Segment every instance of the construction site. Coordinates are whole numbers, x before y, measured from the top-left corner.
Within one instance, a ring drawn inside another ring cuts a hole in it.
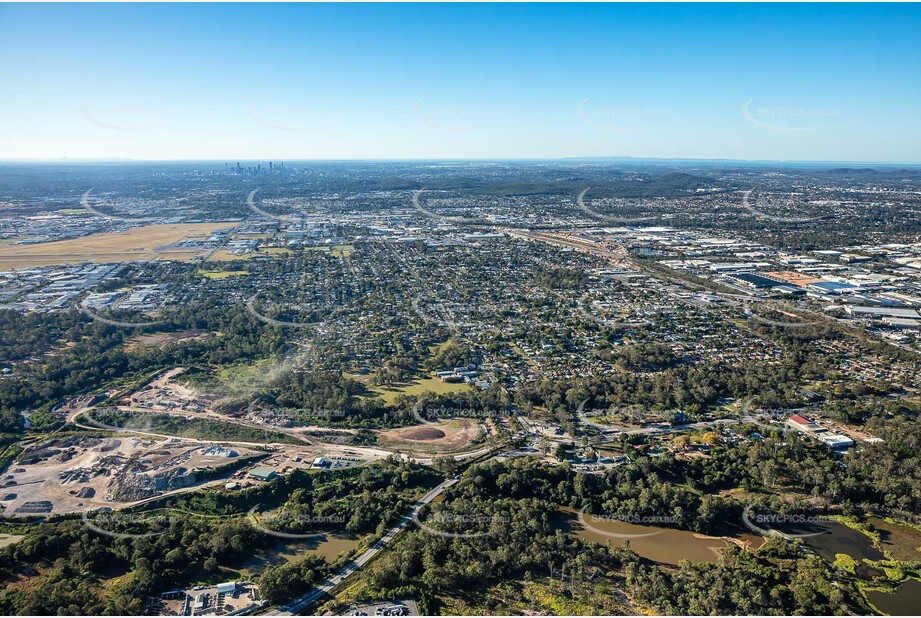
[[[103,437],[76,435],[43,441],[25,449],[4,475],[0,492],[0,507],[5,516],[32,516],[82,512],[102,507],[116,508],[134,505],[169,494],[217,482],[231,473],[235,463],[245,464],[247,460],[258,458],[263,454],[256,450],[187,441],[174,438],[155,439],[126,435]]]
[[[131,392],[72,401],[61,405],[54,413],[87,433],[62,434],[28,445],[0,479],[0,514],[9,517],[28,517],[87,512],[102,508],[116,509],[134,506],[173,494],[221,484],[228,492],[263,483],[296,470],[325,471],[349,468],[380,460],[396,451],[424,463],[439,452],[452,452],[478,445],[489,430],[481,424],[462,418],[437,424],[378,432],[379,447],[355,445],[356,429],[298,425],[276,412],[253,405],[233,412],[221,411],[217,396],[200,394],[176,379],[186,368],[178,367],[162,373]],[[115,406],[93,406],[108,399]]]

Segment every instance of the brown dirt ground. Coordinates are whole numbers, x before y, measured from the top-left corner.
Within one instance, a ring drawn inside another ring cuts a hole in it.
[[[469,446],[480,434],[479,424],[475,421],[468,419],[455,419],[438,425],[419,425],[381,432],[379,436],[379,445],[386,447],[387,445],[395,447],[414,445],[431,445],[441,451],[454,451],[461,450]]]

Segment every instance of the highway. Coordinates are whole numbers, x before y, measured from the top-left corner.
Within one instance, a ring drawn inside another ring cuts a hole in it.
[[[277,611],[270,611],[270,615],[281,615],[286,616],[295,615],[328,593],[370,561],[403,530],[410,525],[413,519],[425,505],[431,502],[446,489],[458,482],[457,479],[448,479],[431,490],[418,501],[409,514],[403,517],[400,522],[357,558],[345,565],[337,573],[309,592],[279,607]]]
[[[629,435],[661,435],[687,432],[710,428],[715,426],[745,423],[754,423],[760,421],[755,415],[746,415],[739,417],[730,417],[669,426],[668,427],[654,426],[627,429],[619,426],[602,424],[591,420],[585,411],[578,411],[578,417],[580,422],[603,432],[610,432],[616,435],[622,434]]]
[[[751,314],[745,307],[746,303],[774,302],[774,299],[731,293],[709,289],[702,285],[672,274],[663,269],[652,269],[641,263],[629,259],[627,249],[621,245],[612,250],[602,245],[575,239],[557,232],[538,232],[513,229],[501,229],[504,233],[521,238],[579,250],[612,260],[619,265],[624,264],[651,275],[690,290],[702,290],[716,295],[735,307],[743,309],[746,313]],[[753,320],[782,327],[796,328],[821,323],[834,323],[843,327],[853,336],[864,337],[868,335],[857,332],[861,325],[850,320],[808,310],[797,308],[800,312],[805,313],[814,320],[806,320],[806,316],[780,311],[799,320],[795,322],[789,323],[768,320],[754,315]],[[921,355],[921,351],[905,344],[879,337],[870,337],[875,342],[881,342],[887,345]],[[706,305],[695,303],[698,307],[709,311]]]

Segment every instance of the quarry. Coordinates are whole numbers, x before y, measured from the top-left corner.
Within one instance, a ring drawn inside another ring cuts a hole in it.
[[[76,435],[49,439],[27,447],[0,480],[0,507],[6,516],[48,515],[81,512],[101,507],[115,508],[134,505],[179,491],[219,482],[238,468],[265,455],[255,450],[189,441],[173,438],[157,439],[127,435],[111,437]]]

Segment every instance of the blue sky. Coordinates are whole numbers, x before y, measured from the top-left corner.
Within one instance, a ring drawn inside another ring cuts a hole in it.
[[[199,5],[6,5],[0,7],[0,158],[271,159],[639,157],[921,162],[921,5],[646,4],[380,5],[205,4]]]

